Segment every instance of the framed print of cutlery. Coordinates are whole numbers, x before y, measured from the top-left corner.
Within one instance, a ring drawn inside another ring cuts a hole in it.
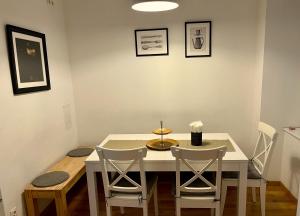
[[[50,82],[48,64],[46,42],[45,34],[14,26],[10,25],[6,25],[6,31],[8,51],[10,67],[13,90],[14,94],[19,94],[39,91],[50,90]]]
[[[168,39],[168,29],[166,28],[161,28],[157,29],[141,29],[135,30],[136,55],[137,57],[144,56],[152,56],[167,55],[169,54]]]
[[[197,22],[186,22],[185,25],[185,54],[186,58],[195,57],[210,57],[211,55],[211,21],[199,21]]]

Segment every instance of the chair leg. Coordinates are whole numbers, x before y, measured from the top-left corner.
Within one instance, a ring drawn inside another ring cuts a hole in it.
[[[178,214],[176,213],[177,211],[177,201],[176,197],[174,197],[174,201],[175,211],[175,216]]]
[[[158,216],[158,205],[157,190],[157,186],[155,186],[154,191],[154,196],[153,194],[154,198],[153,200],[154,200],[155,215],[156,216]]]
[[[225,182],[223,181],[222,182],[221,200],[221,204],[220,215],[223,215],[223,213],[225,205],[226,198],[227,192],[227,186]]]
[[[111,206],[106,203],[106,214],[107,216],[111,216],[112,214],[112,210]]]
[[[124,207],[120,207],[120,211],[123,216],[124,212],[125,214]]]
[[[254,187],[252,187],[252,201],[255,202],[256,202],[256,188]]]
[[[260,187],[260,195],[261,211],[261,215],[264,216],[265,216],[265,208],[266,192],[266,183],[267,182],[263,181]]]
[[[144,200],[143,203],[143,216],[148,216],[148,207],[147,200]]]
[[[176,208],[175,206],[176,210],[176,216],[181,216],[181,211],[180,200],[178,197],[176,200]]]
[[[220,216],[220,205],[217,205],[215,209],[215,216]]]

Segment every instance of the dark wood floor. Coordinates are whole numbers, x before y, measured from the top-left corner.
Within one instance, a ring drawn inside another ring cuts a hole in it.
[[[297,202],[279,182],[270,182],[267,187],[266,216],[295,216],[296,212]],[[69,193],[67,198],[68,200],[68,206],[71,216],[89,216],[88,194],[86,180],[84,176],[73,189]],[[168,173],[161,173],[159,176],[158,192],[159,208],[159,216],[171,216],[175,215],[174,197],[171,194],[171,182],[175,177]],[[236,215],[236,190],[233,188],[229,188],[224,212],[224,216],[232,216]],[[248,190],[247,212],[247,216],[260,216],[259,194],[257,192],[257,198],[258,202],[256,203],[251,202],[251,194]],[[182,209],[182,216],[189,216],[210,215],[210,211],[207,209]],[[105,205],[101,178],[99,178],[99,190],[101,215],[105,215]],[[141,209],[131,208],[125,208],[125,215],[130,216],[142,216],[142,212]],[[42,216],[56,216],[54,202],[43,212]],[[119,208],[113,208],[113,216],[121,216]],[[149,209],[149,216],[154,215],[152,200]]]

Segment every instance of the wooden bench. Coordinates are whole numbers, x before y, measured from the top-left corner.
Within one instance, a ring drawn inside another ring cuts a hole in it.
[[[25,200],[27,207],[27,216],[35,216],[39,215],[39,211],[37,203],[37,199],[44,198],[53,199],[55,200],[56,210],[58,216],[65,216],[69,215],[67,206],[66,195],[67,193],[74,185],[85,173],[85,159],[88,157],[72,157],[66,156],[60,161],[51,167],[48,171],[63,171],[67,172],[70,176],[68,180],[58,185],[50,187],[46,187],[42,188],[36,187],[31,184],[27,185],[24,192]]]

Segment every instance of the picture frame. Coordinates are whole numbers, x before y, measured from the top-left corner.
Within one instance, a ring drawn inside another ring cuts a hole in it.
[[[212,53],[211,46],[212,42],[211,27],[211,21],[196,21],[192,22],[185,22],[185,56],[186,58],[197,57],[211,57],[211,51]]]
[[[157,28],[155,29],[139,29],[135,30],[135,41],[136,55],[137,57],[146,56],[156,56],[169,55],[168,31],[168,28]]]
[[[34,92],[39,91],[50,90],[51,88],[49,73],[48,60],[47,54],[46,39],[45,34],[33,31],[23,28],[11,25],[6,25],[7,46],[8,50],[8,54],[13,90],[14,94],[20,94]]]

